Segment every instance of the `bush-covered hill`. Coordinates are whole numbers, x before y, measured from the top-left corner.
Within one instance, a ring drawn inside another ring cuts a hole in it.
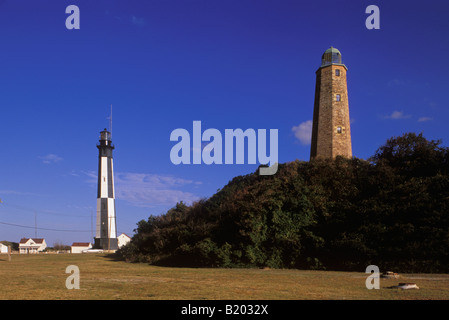
[[[259,267],[344,270],[363,270],[370,264],[378,265],[383,270],[391,269],[403,272],[449,272],[449,149],[440,146],[440,141],[429,141],[420,134],[409,133],[388,140],[368,161],[356,158],[350,159],[341,158],[309,161],[296,161],[279,165],[278,172],[272,176],[261,176],[256,173],[236,177],[209,199],[204,199],[190,206],[179,203],[162,216],[150,216],[147,221],[139,221],[131,242],[116,253],[127,261],[176,266],[215,267]]]

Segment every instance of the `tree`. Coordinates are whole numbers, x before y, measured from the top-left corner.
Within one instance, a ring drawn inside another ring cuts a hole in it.
[[[414,133],[407,133],[401,136],[388,139],[384,146],[380,147],[370,159],[375,165],[387,165],[394,169],[399,173],[409,176],[430,176],[443,172],[448,173],[448,148],[440,147],[441,140],[427,140],[421,132],[418,136]]]

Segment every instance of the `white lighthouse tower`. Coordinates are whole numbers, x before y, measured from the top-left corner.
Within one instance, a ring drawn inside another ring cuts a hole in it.
[[[100,134],[100,144],[96,146],[99,150],[99,160],[98,183],[97,206],[96,234],[94,247],[99,249],[110,250],[117,250],[118,248],[116,220],[115,203],[114,182],[113,169],[113,160],[112,153],[114,146],[112,145],[111,134],[106,128]]]

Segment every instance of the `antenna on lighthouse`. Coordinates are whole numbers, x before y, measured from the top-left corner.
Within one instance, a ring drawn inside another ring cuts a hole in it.
[[[111,138],[112,138],[112,103],[111,105],[110,112],[109,123],[110,121],[109,125],[109,129]]]
[[[37,216],[36,212],[34,212],[35,220],[35,238],[37,238]]]

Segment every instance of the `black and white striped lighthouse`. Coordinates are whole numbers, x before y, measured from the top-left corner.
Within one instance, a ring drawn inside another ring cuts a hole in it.
[[[117,235],[114,188],[113,163],[112,153],[114,146],[112,145],[111,134],[106,128],[100,134],[100,144],[96,146],[99,150],[99,161],[98,182],[97,205],[96,237],[94,247],[99,249],[110,250],[114,250],[118,249]]]

